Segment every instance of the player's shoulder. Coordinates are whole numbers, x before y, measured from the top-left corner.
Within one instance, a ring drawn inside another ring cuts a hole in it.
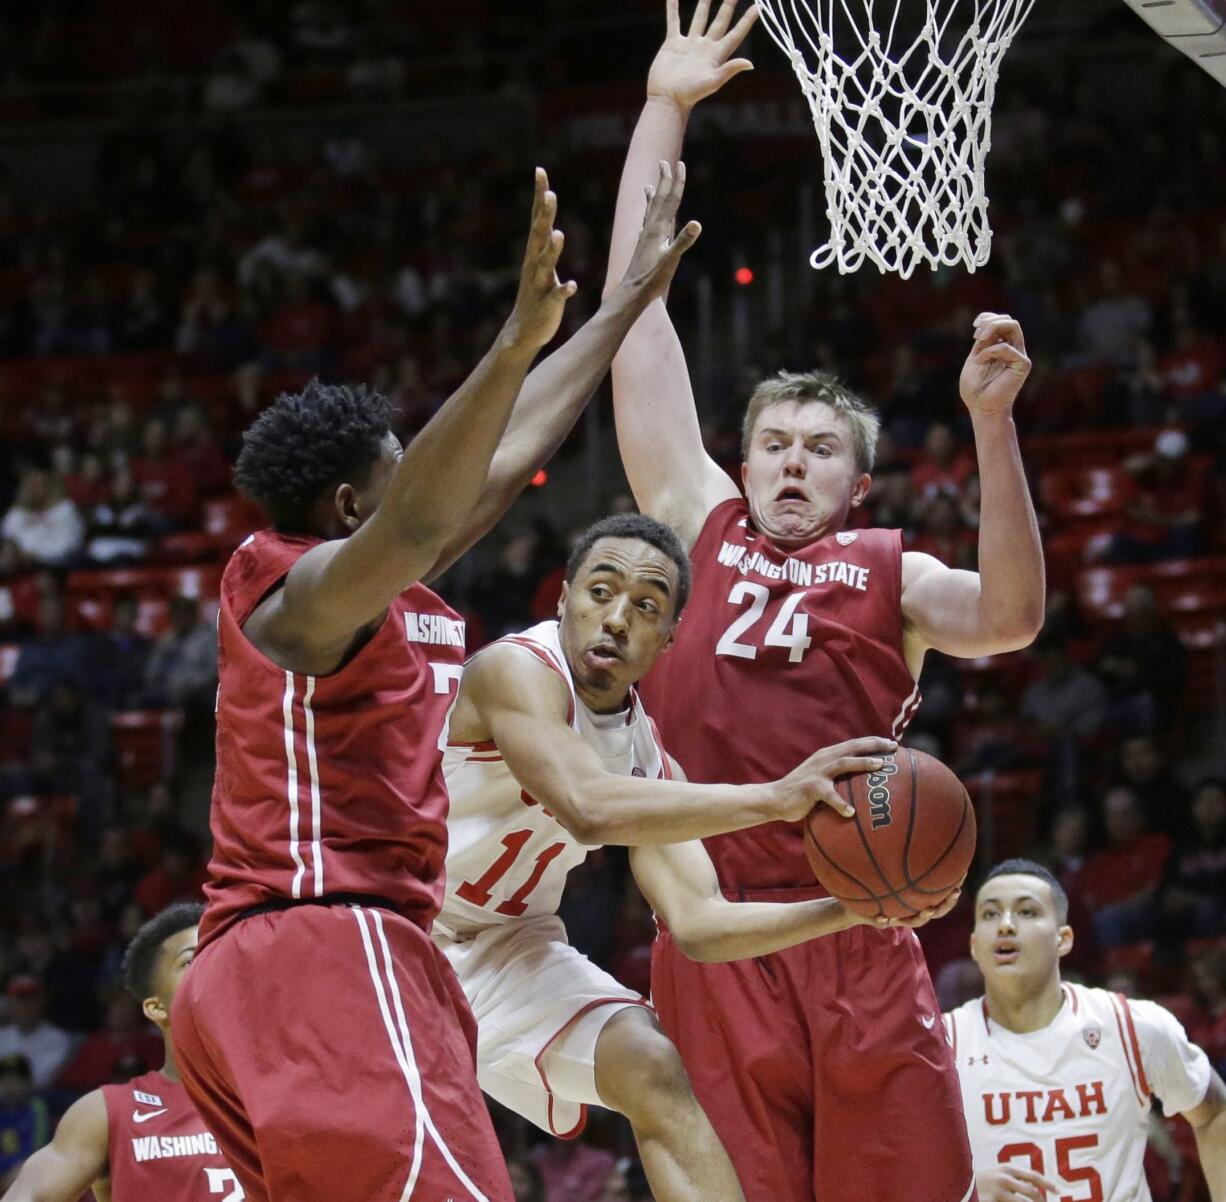
[[[987,1035],[984,997],[976,997],[953,1009],[942,1013],[947,1039],[956,1052],[959,1045]]]
[[[557,635],[557,622],[541,623],[521,633],[504,636],[476,652],[466,663],[462,680],[462,689],[468,696],[495,697],[543,688],[551,692],[564,689],[569,695],[569,678],[563,653]]]

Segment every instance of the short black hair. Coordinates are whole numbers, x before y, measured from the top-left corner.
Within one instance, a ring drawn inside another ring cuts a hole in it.
[[[988,873],[980,887],[981,890],[991,880],[1004,875],[1026,875],[1035,877],[1045,882],[1049,887],[1055,908],[1057,918],[1060,924],[1067,923],[1069,910],[1069,899],[1066,891],[1054,874],[1044,866],[1032,860],[1023,858],[1010,858],[996,865]]]
[[[672,528],[648,516],[640,514],[618,514],[601,519],[586,529],[578,538],[567,561],[565,578],[568,583],[572,582],[595,543],[604,538],[638,539],[654,546],[674,562],[678,572],[677,592],[674,617],[679,617],[689,597],[692,578],[689,556]]]
[[[233,478],[241,493],[265,508],[277,530],[290,534],[308,534],[309,510],[325,489],[346,482],[360,487],[367,483],[391,426],[392,406],[388,398],[362,385],[327,385],[314,378],[298,393],[282,393],[245,431]]]
[[[196,903],[177,903],[167,908],[145,923],[133,938],[125,952],[122,965],[124,983],[129,992],[140,1002],[153,995],[153,979],[162,945],[174,935],[199,924],[204,909],[203,905]]]

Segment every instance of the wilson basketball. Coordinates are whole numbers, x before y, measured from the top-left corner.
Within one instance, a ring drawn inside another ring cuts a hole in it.
[[[805,820],[805,847],[813,871],[827,891],[857,913],[870,916],[911,917],[944,901],[969,868],[976,844],[976,819],[967,792],[954,773],[937,759],[914,749],[900,747],[879,772],[839,778],[835,788],[855,807],[855,818],[845,818],[826,805],[817,805]]]

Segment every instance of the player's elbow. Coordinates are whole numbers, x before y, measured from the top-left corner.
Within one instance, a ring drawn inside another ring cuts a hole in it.
[[[720,963],[736,958],[728,954],[718,929],[700,920],[675,916],[673,921],[666,915],[660,915],[668,929],[675,944],[687,959],[700,963]]]
[[[555,802],[553,808],[556,819],[576,841],[583,845],[593,847],[600,846],[609,841],[609,827],[595,808],[588,802],[572,796]]]

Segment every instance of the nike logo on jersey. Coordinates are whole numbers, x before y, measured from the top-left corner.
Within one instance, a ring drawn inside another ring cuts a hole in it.
[[[406,641],[463,648],[465,641],[465,623],[461,620],[448,618],[444,615],[412,612],[405,612]]]
[[[166,1107],[158,1110],[145,1112],[134,1110],[133,1115],[133,1121],[138,1124],[142,1123],[160,1115],[166,1113]]]
[[[925,1028],[931,1030],[935,1026],[936,1020],[935,1015],[929,1014],[921,1016],[921,1021]]]

